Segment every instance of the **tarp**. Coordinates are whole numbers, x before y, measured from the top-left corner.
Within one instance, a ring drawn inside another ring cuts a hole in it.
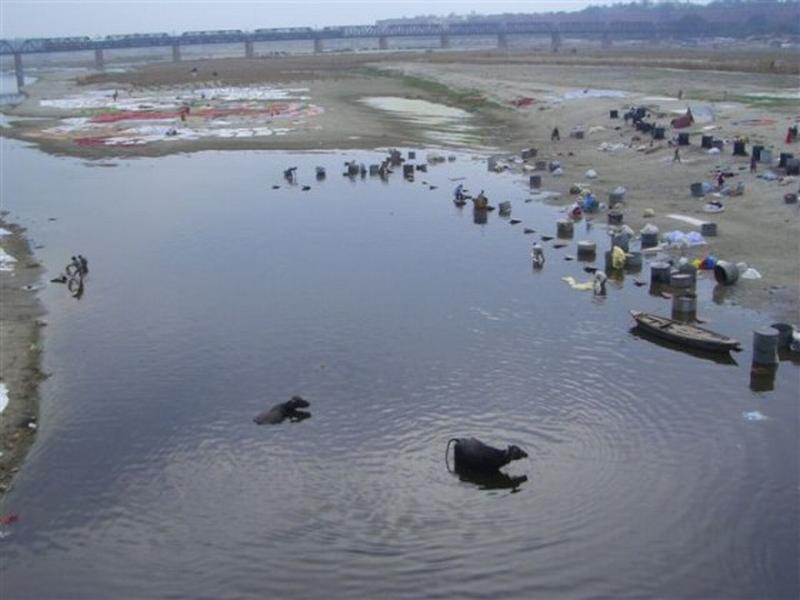
[[[694,118],[690,108],[687,108],[686,114],[676,118],[671,121],[672,128],[676,129],[685,128],[691,126],[694,122]]]

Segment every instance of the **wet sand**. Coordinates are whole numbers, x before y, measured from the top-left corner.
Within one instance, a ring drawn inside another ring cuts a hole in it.
[[[3,441],[0,451],[0,496],[4,495],[10,488],[12,478],[18,470],[35,438],[36,424],[38,417],[38,383],[44,378],[40,370],[42,341],[41,334],[43,309],[37,298],[35,289],[41,277],[42,269],[32,254],[24,229],[5,222],[0,217],[0,228],[10,231],[9,235],[0,236],[0,248],[17,260],[12,270],[0,270],[0,303],[2,307],[0,314],[0,337],[3,349],[0,353],[0,382],[8,388],[8,404],[0,416],[0,437]]]
[[[719,236],[691,255],[710,253],[733,262],[743,261],[759,270],[764,278],[720,290],[720,299],[759,309],[775,318],[797,323],[800,282],[798,206],[783,203],[784,193],[797,191],[797,180],[785,186],[755,178],[748,170],[749,159],[732,156],[729,142],[720,156],[710,156],[698,147],[703,125],[718,127],[709,133],[729,141],[740,135],[780,152],[797,149],[782,144],[787,125],[797,122],[796,101],[752,102],[745,93],[784,91],[796,85],[799,58],[783,52],[696,52],[654,49],[553,55],[539,53],[463,52],[356,54],[249,59],[227,59],[150,64],[129,72],[88,75],[76,81],[73,73],[47,75],[27,89],[28,99],[5,113],[20,118],[1,134],[35,143],[44,151],[100,159],[112,157],[151,156],[210,149],[274,149],[301,150],[435,146],[423,126],[386,118],[386,114],[359,101],[368,96],[393,96],[426,100],[466,109],[482,124],[480,144],[508,157],[529,146],[539,149],[538,160],[561,160],[565,173],[561,179],[543,175],[543,189],[559,192],[558,204],[572,204],[569,188],[576,182],[588,183],[602,202],[609,191],[622,184],[626,189],[625,221],[636,231],[647,222],[656,224],[662,232],[688,227],[667,217],[670,212],[718,222]],[[188,140],[121,148],[78,146],[70,138],[52,139],[41,132],[74,113],[40,106],[40,101],[96,89],[163,91],[182,85],[249,85],[307,87],[313,103],[323,107],[324,113],[309,118],[288,135],[257,138]],[[0,240],[0,245],[20,260],[14,275],[0,273],[3,295],[1,376],[10,389],[11,402],[0,420],[5,447],[0,462],[1,493],[34,437],[26,421],[36,417],[36,384],[39,379],[39,306],[34,293],[24,288],[36,282],[40,274],[21,230],[6,226],[14,233]],[[672,164],[672,149],[665,143],[652,145],[631,127],[609,119],[609,111],[630,104],[646,104],[664,125],[688,104],[710,106],[716,119],[692,127],[692,146],[682,149],[682,163]],[[744,196],[723,199],[727,210],[711,217],[702,212],[704,202],[690,197],[689,184],[709,180],[720,164],[736,173],[733,183],[744,182]],[[625,97],[562,97],[588,87],[624,91]],[[530,107],[514,108],[510,102],[523,96],[534,99]],[[603,143],[625,145],[619,152],[602,152],[597,149]],[[561,128],[561,142],[550,143],[549,134],[553,126]],[[577,126],[587,132],[584,139],[571,138],[568,133]],[[583,176],[590,167],[599,173],[591,182]],[[644,219],[644,209],[653,209],[655,217]],[[675,99],[679,89],[684,91],[683,101]]]

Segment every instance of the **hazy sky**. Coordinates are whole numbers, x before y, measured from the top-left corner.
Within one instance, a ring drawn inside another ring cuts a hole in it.
[[[233,29],[251,30],[259,28],[299,26],[319,27],[328,25],[369,24],[378,19],[425,14],[445,15],[451,13],[466,14],[472,11],[481,13],[524,12],[563,10],[579,10],[590,4],[608,4],[611,0],[539,0],[517,1],[497,0],[469,1],[447,0],[315,0],[306,2],[299,0],[206,1],[186,0],[83,0],[0,0],[0,38],[14,38],[85,35],[93,36],[120,33],[151,32],[179,32],[188,30]]]

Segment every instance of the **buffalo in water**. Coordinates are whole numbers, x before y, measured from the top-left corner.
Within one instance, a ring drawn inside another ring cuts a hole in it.
[[[310,407],[310,403],[299,396],[293,396],[290,400],[277,404],[268,410],[256,415],[253,420],[257,425],[270,424],[277,424],[282,422],[287,419],[291,422],[299,422],[312,416],[309,411],[297,410]]]
[[[493,448],[474,438],[454,438],[449,440],[446,449],[446,461],[451,443],[454,448],[454,471],[461,480],[474,483],[486,489],[499,489],[508,488],[515,489],[527,480],[527,476],[512,476],[502,473],[499,469],[516,460],[527,458],[528,454],[517,446],[511,445],[504,449]]]

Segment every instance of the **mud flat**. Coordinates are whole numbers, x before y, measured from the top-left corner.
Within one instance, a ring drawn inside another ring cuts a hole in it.
[[[43,270],[33,256],[23,229],[0,219],[0,306],[0,338],[2,345],[0,356],[0,406],[5,405],[0,414],[0,438],[2,442],[0,449],[0,497],[8,491],[12,477],[18,470],[35,437],[38,415],[38,383],[44,378],[40,368],[41,347],[42,307],[36,296],[36,288]]]

